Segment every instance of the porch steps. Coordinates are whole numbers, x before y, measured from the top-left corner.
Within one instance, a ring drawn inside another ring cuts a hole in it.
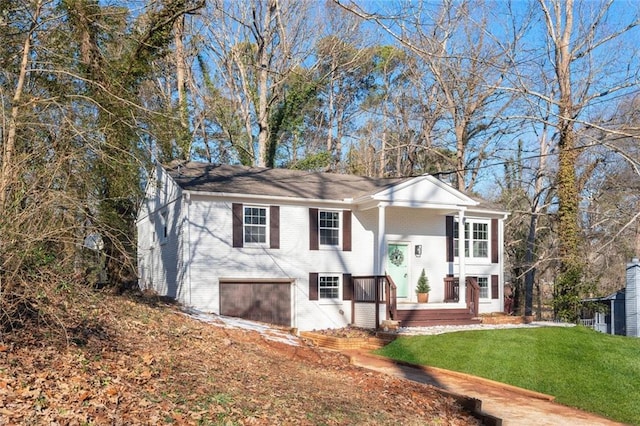
[[[433,326],[448,325],[464,325],[479,324],[482,322],[480,318],[474,318],[468,309],[462,308],[458,309],[397,309],[397,318],[400,322],[400,326],[405,327]]]

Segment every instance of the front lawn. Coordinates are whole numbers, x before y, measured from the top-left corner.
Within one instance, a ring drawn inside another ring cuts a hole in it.
[[[543,327],[478,331],[467,331],[429,336],[402,337],[376,352],[380,355],[403,361],[464,372],[555,396],[557,402],[603,415],[617,421],[640,425],[640,339],[607,335],[582,327]]]

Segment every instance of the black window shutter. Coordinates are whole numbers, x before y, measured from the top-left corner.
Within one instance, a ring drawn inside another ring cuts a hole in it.
[[[343,274],[343,300],[352,300],[353,298],[353,292],[352,275],[350,274]]]
[[[318,209],[314,208],[309,208],[309,232],[310,250],[319,250],[319,234],[318,213]]]
[[[270,248],[275,249],[280,249],[280,227],[279,210],[279,206],[271,206],[269,218],[270,222]]]
[[[445,228],[446,236],[446,262],[454,262],[454,228],[453,230],[454,224],[454,216],[446,216]]]
[[[491,263],[498,263],[499,259],[498,258],[499,251],[498,242],[498,219],[492,219],[491,222]]]
[[[318,300],[318,288],[319,274],[317,273],[309,273],[309,300]]]
[[[352,247],[351,235],[352,229],[352,212],[349,210],[343,210],[343,240],[342,244],[343,248],[343,251],[351,251]]]
[[[499,297],[499,279],[498,275],[492,275],[491,278],[491,298],[494,299],[498,299]]]
[[[232,212],[233,234],[233,247],[243,247],[244,236],[243,235],[243,205],[238,203],[232,203]]]

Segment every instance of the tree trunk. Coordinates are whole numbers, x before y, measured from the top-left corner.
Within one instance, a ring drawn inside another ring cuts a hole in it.
[[[12,102],[11,112],[8,127],[7,137],[4,143],[2,161],[2,167],[0,171],[0,214],[3,214],[15,172],[13,162],[18,123],[18,119],[24,86],[28,69],[29,60],[31,53],[31,45],[32,37],[38,23],[42,2],[38,0],[33,13],[32,23],[24,41],[21,61],[18,79]]]
[[[379,168],[378,177],[384,177],[385,175],[386,163],[386,152],[387,146],[386,135],[387,135],[386,131],[383,131],[381,137],[381,143],[379,159]]]
[[[579,287],[582,273],[579,256],[578,199],[578,186],[576,176],[576,164],[577,156],[574,123],[574,108],[572,94],[571,65],[573,59],[570,47],[573,24],[573,0],[567,0],[563,4],[557,0],[554,4],[555,24],[544,2],[540,0],[545,13],[548,33],[553,41],[555,60],[554,64],[559,93],[558,108],[559,114],[556,126],[559,134],[557,188],[558,204],[558,229],[560,274],[556,283],[556,296],[554,303],[556,314],[565,320],[572,321],[576,319],[579,300]]]
[[[265,34],[259,35],[258,54],[258,64],[259,68],[258,75],[258,125],[259,129],[258,138],[258,160],[257,165],[260,167],[267,167],[269,136],[269,126],[268,105],[269,95],[268,91],[269,73],[269,56],[268,45],[272,43],[274,35],[269,27],[272,19],[272,15],[277,12],[277,0],[270,0],[267,7],[264,19]]]
[[[529,231],[527,239],[525,257],[525,267],[527,268],[525,274],[525,316],[532,316],[533,296],[533,292],[536,268],[534,266],[535,243],[537,224],[537,214],[534,212],[531,216],[529,227]]]
[[[465,166],[464,159],[465,153],[464,130],[463,125],[458,125],[455,130],[457,142],[456,145],[456,181],[457,189],[461,191],[465,191]]]
[[[190,142],[186,88],[186,63],[183,39],[184,33],[184,23],[185,19],[184,16],[179,19],[177,19],[174,28],[175,53],[176,69],[176,80],[178,95],[178,107],[180,123],[180,134],[176,137],[179,150],[179,155],[183,161],[190,159]]]

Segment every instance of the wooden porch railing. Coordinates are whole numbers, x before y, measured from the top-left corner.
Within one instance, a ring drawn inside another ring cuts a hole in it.
[[[457,303],[459,300],[459,279],[456,277],[445,277],[444,280],[445,289],[445,293],[444,302],[452,302]]]
[[[472,277],[466,277],[466,301],[467,307],[472,315],[477,316],[478,314],[480,289],[476,278]],[[444,277],[445,295],[444,302],[459,302],[460,298],[459,297],[460,290],[459,289],[459,277]]]
[[[386,281],[385,279],[386,286],[386,290],[385,294],[388,295],[387,302],[387,320],[395,320],[397,317],[397,287],[390,275],[386,275]]]
[[[479,301],[480,289],[476,278],[472,277],[466,277],[466,298],[467,306],[473,316],[477,316],[479,313]]]
[[[397,316],[397,298],[396,294],[397,288],[391,277],[387,275],[374,275],[370,276],[356,276],[352,277],[353,291],[352,303],[375,303],[375,319],[376,327],[380,326],[379,309],[380,303],[386,303],[386,319],[395,319]],[[356,312],[353,308],[351,312]]]

